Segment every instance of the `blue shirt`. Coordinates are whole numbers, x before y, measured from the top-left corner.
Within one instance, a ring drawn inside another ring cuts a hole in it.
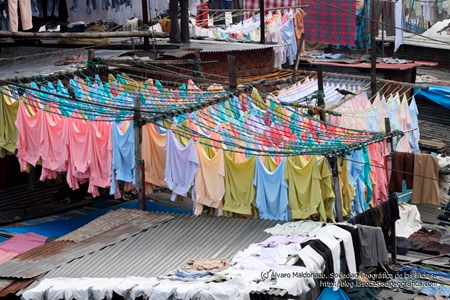
[[[120,180],[128,182],[132,182],[135,186],[135,146],[134,125],[133,121],[129,126],[126,132],[123,135],[117,123],[113,123],[112,128],[112,181],[110,190],[110,194],[113,195],[116,190],[116,180]]]
[[[255,205],[259,211],[259,215],[261,219],[278,220],[290,220],[290,212],[288,206],[288,185],[284,178],[285,170],[285,157],[274,172],[269,172],[258,157],[256,164],[254,181],[253,183],[256,188],[256,200]]]

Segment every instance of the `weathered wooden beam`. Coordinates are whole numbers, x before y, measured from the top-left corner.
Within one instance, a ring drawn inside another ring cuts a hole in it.
[[[67,39],[88,38],[116,38],[139,37],[154,37],[163,38],[167,37],[167,33],[144,31],[128,31],[106,32],[45,32],[20,32],[0,31],[0,38],[16,38],[39,39],[52,39],[63,38]]]

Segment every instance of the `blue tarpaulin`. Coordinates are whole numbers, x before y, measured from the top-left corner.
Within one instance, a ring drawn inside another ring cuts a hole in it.
[[[417,91],[417,96],[422,96],[439,104],[449,109],[450,109],[450,87],[446,86],[427,85],[429,86],[429,90],[415,90],[416,93]]]
[[[128,209],[139,209],[139,201],[136,200],[101,210],[91,214],[70,219],[60,220],[30,226],[12,227],[1,227],[0,231],[12,233],[20,233],[33,232],[40,235],[48,237],[60,237],[73,231],[81,227],[112,210],[123,208]],[[147,201],[146,206],[147,211],[158,212],[172,213],[191,214],[191,212],[166,206],[158,203]]]

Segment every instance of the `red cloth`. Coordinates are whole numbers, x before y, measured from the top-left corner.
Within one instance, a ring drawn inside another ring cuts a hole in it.
[[[197,10],[196,21],[196,25],[200,27],[207,28],[208,28],[208,12],[206,11],[201,11]],[[208,2],[204,2],[197,5],[197,9],[209,9],[209,4]]]
[[[355,44],[356,8],[356,0],[314,0],[309,1],[310,7],[304,9],[307,14],[305,18],[305,37],[306,41],[348,46],[352,46]]]

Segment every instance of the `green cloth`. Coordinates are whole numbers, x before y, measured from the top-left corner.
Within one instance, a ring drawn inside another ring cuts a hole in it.
[[[256,191],[253,183],[256,164],[256,157],[252,156],[242,163],[235,163],[226,152],[225,159],[225,190],[224,205],[223,210],[246,215],[252,215],[252,207],[256,198]]]
[[[14,123],[16,119],[18,110],[19,102],[14,100],[9,90],[3,87],[0,90],[0,158],[2,158],[6,155],[6,151],[14,153],[16,149],[16,145],[18,136],[18,131]]]

